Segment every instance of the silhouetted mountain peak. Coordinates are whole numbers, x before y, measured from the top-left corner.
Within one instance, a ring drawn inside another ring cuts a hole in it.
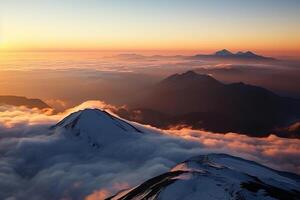
[[[262,56],[256,54],[250,51],[246,51],[248,52],[239,52],[235,55],[246,57],[257,58],[261,58]]]
[[[193,81],[210,82],[218,82],[217,80],[210,76],[205,74],[199,74],[194,71],[190,70],[190,71],[185,72],[181,74],[175,74],[168,77],[161,82],[173,82],[180,83],[188,81]]]
[[[6,95],[4,96],[0,96],[0,104],[3,104],[17,106],[25,106],[29,108],[40,108],[38,109],[50,108],[50,106],[46,104],[46,103],[39,99],[31,99],[26,97],[20,96],[14,96]]]
[[[254,53],[250,51],[244,51],[246,52],[240,51],[236,52],[238,53],[233,53],[227,50],[228,49],[224,49],[219,51],[218,51],[213,54],[207,55],[203,55],[199,54],[192,57],[192,58],[203,59],[240,59],[251,60],[255,59],[260,60],[276,60],[273,58],[269,57],[265,57]]]
[[[215,51],[215,55],[218,56],[229,56],[234,54],[226,49],[224,49],[216,52]]]
[[[262,58],[262,56],[256,54],[250,51],[245,51],[247,52],[240,51],[236,53],[235,54],[225,49],[218,51],[213,55],[220,56],[236,57],[244,58],[242,57],[253,58]]]
[[[248,55],[257,55],[253,53],[254,52],[248,51],[243,54]]]
[[[187,77],[198,77],[196,76],[200,75],[195,72],[191,70],[188,71],[183,73],[178,76]]]

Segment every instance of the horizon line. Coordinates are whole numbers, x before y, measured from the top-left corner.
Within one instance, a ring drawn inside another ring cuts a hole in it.
[[[66,49],[61,48],[57,49],[36,48],[34,49],[0,49],[1,54],[2,53],[9,52],[42,52],[40,53],[47,52],[100,52],[112,52],[110,53],[117,52],[129,52],[133,53],[144,52],[157,52],[172,53],[176,52],[186,54],[192,53],[193,54],[210,53],[214,53],[217,51],[223,50],[225,49],[233,53],[241,51],[243,52],[250,51],[255,53],[259,53],[265,55],[274,56],[295,57],[299,57],[300,55],[300,51],[296,50],[292,51],[284,50],[281,51],[277,50],[269,50],[241,49],[243,50],[234,49],[232,50],[227,48],[211,49],[205,49],[207,50],[201,49],[70,49],[66,48]]]

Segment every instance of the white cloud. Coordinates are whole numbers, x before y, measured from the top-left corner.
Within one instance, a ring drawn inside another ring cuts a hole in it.
[[[143,134],[139,137],[128,139],[123,139],[99,149],[93,149],[81,140],[72,139],[57,131],[53,133],[48,127],[67,115],[75,111],[86,108],[103,108],[111,110],[116,108],[102,102],[96,101],[88,101],[63,113],[53,115],[50,111],[44,111],[19,107],[1,107],[0,116],[0,199],[10,198],[23,199],[82,199],[86,197],[89,200],[102,198],[122,189],[135,185],[149,178],[166,171],[177,163],[197,154],[213,152],[224,152],[258,161],[278,169],[288,170],[300,173],[300,154],[299,139],[285,139],[272,136],[265,138],[252,138],[232,133],[226,135],[186,129],[165,131],[135,124],[145,131],[157,133]]]

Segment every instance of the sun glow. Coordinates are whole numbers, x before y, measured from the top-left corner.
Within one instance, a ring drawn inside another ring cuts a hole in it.
[[[190,0],[188,4],[183,1],[174,1],[171,6],[163,2],[150,3],[146,1],[127,1],[118,2],[94,1],[86,2],[78,1],[70,3],[70,1],[50,1],[43,3],[33,1],[23,2],[13,0],[3,3],[5,8],[1,18],[1,35],[7,39],[1,42],[0,50],[33,50],[37,51],[54,50],[107,50],[111,51],[124,50],[136,51],[141,50],[189,51],[200,50],[204,51],[226,48],[233,50],[239,50],[244,49],[261,52],[275,52],[287,54],[300,54],[299,21],[298,4],[278,2],[271,4],[259,1],[251,3],[244,2],[238,5],[233,1],[218,4],[208,1],[196,1]],[[278,11],[280,16],[274,15],[273,11]],[[255,10],[256,16],[252,15]]]

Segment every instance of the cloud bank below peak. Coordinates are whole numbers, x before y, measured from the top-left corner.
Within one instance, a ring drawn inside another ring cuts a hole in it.
[[[1,199],[11,198],[24,199],[29,197],[39,199],[60,199],[64,198],[79,199],[91,199],[96,198],[100,199],[115,193],[121,189],[126,189],[142,182],[152,177],[167,171],[176,164],[194,155],[216,152],[226,153],[256,161],[277,169],[300,173],[300,155],[299,140],[279,138],[275,136],[270,136],[266,138],[253,138],[232,133],[226,134],[219,134],[202,131],[197,131],[186,128],[179,130],[162,130],[134,123],[133,124],[149,133],[133,139],[118,140],[112,144],[108,144],[98,150],[87,147],[82,141],[66,137],[58,131],[50,131],[49,127],[71,113],[87,108],[99,108],[111,111],[118,108],[99,101],[87,101],[80,105],[58,114],[36,109],[29,109],[22,107],[0,107],[0,152],[1,162],[0,175]]]

